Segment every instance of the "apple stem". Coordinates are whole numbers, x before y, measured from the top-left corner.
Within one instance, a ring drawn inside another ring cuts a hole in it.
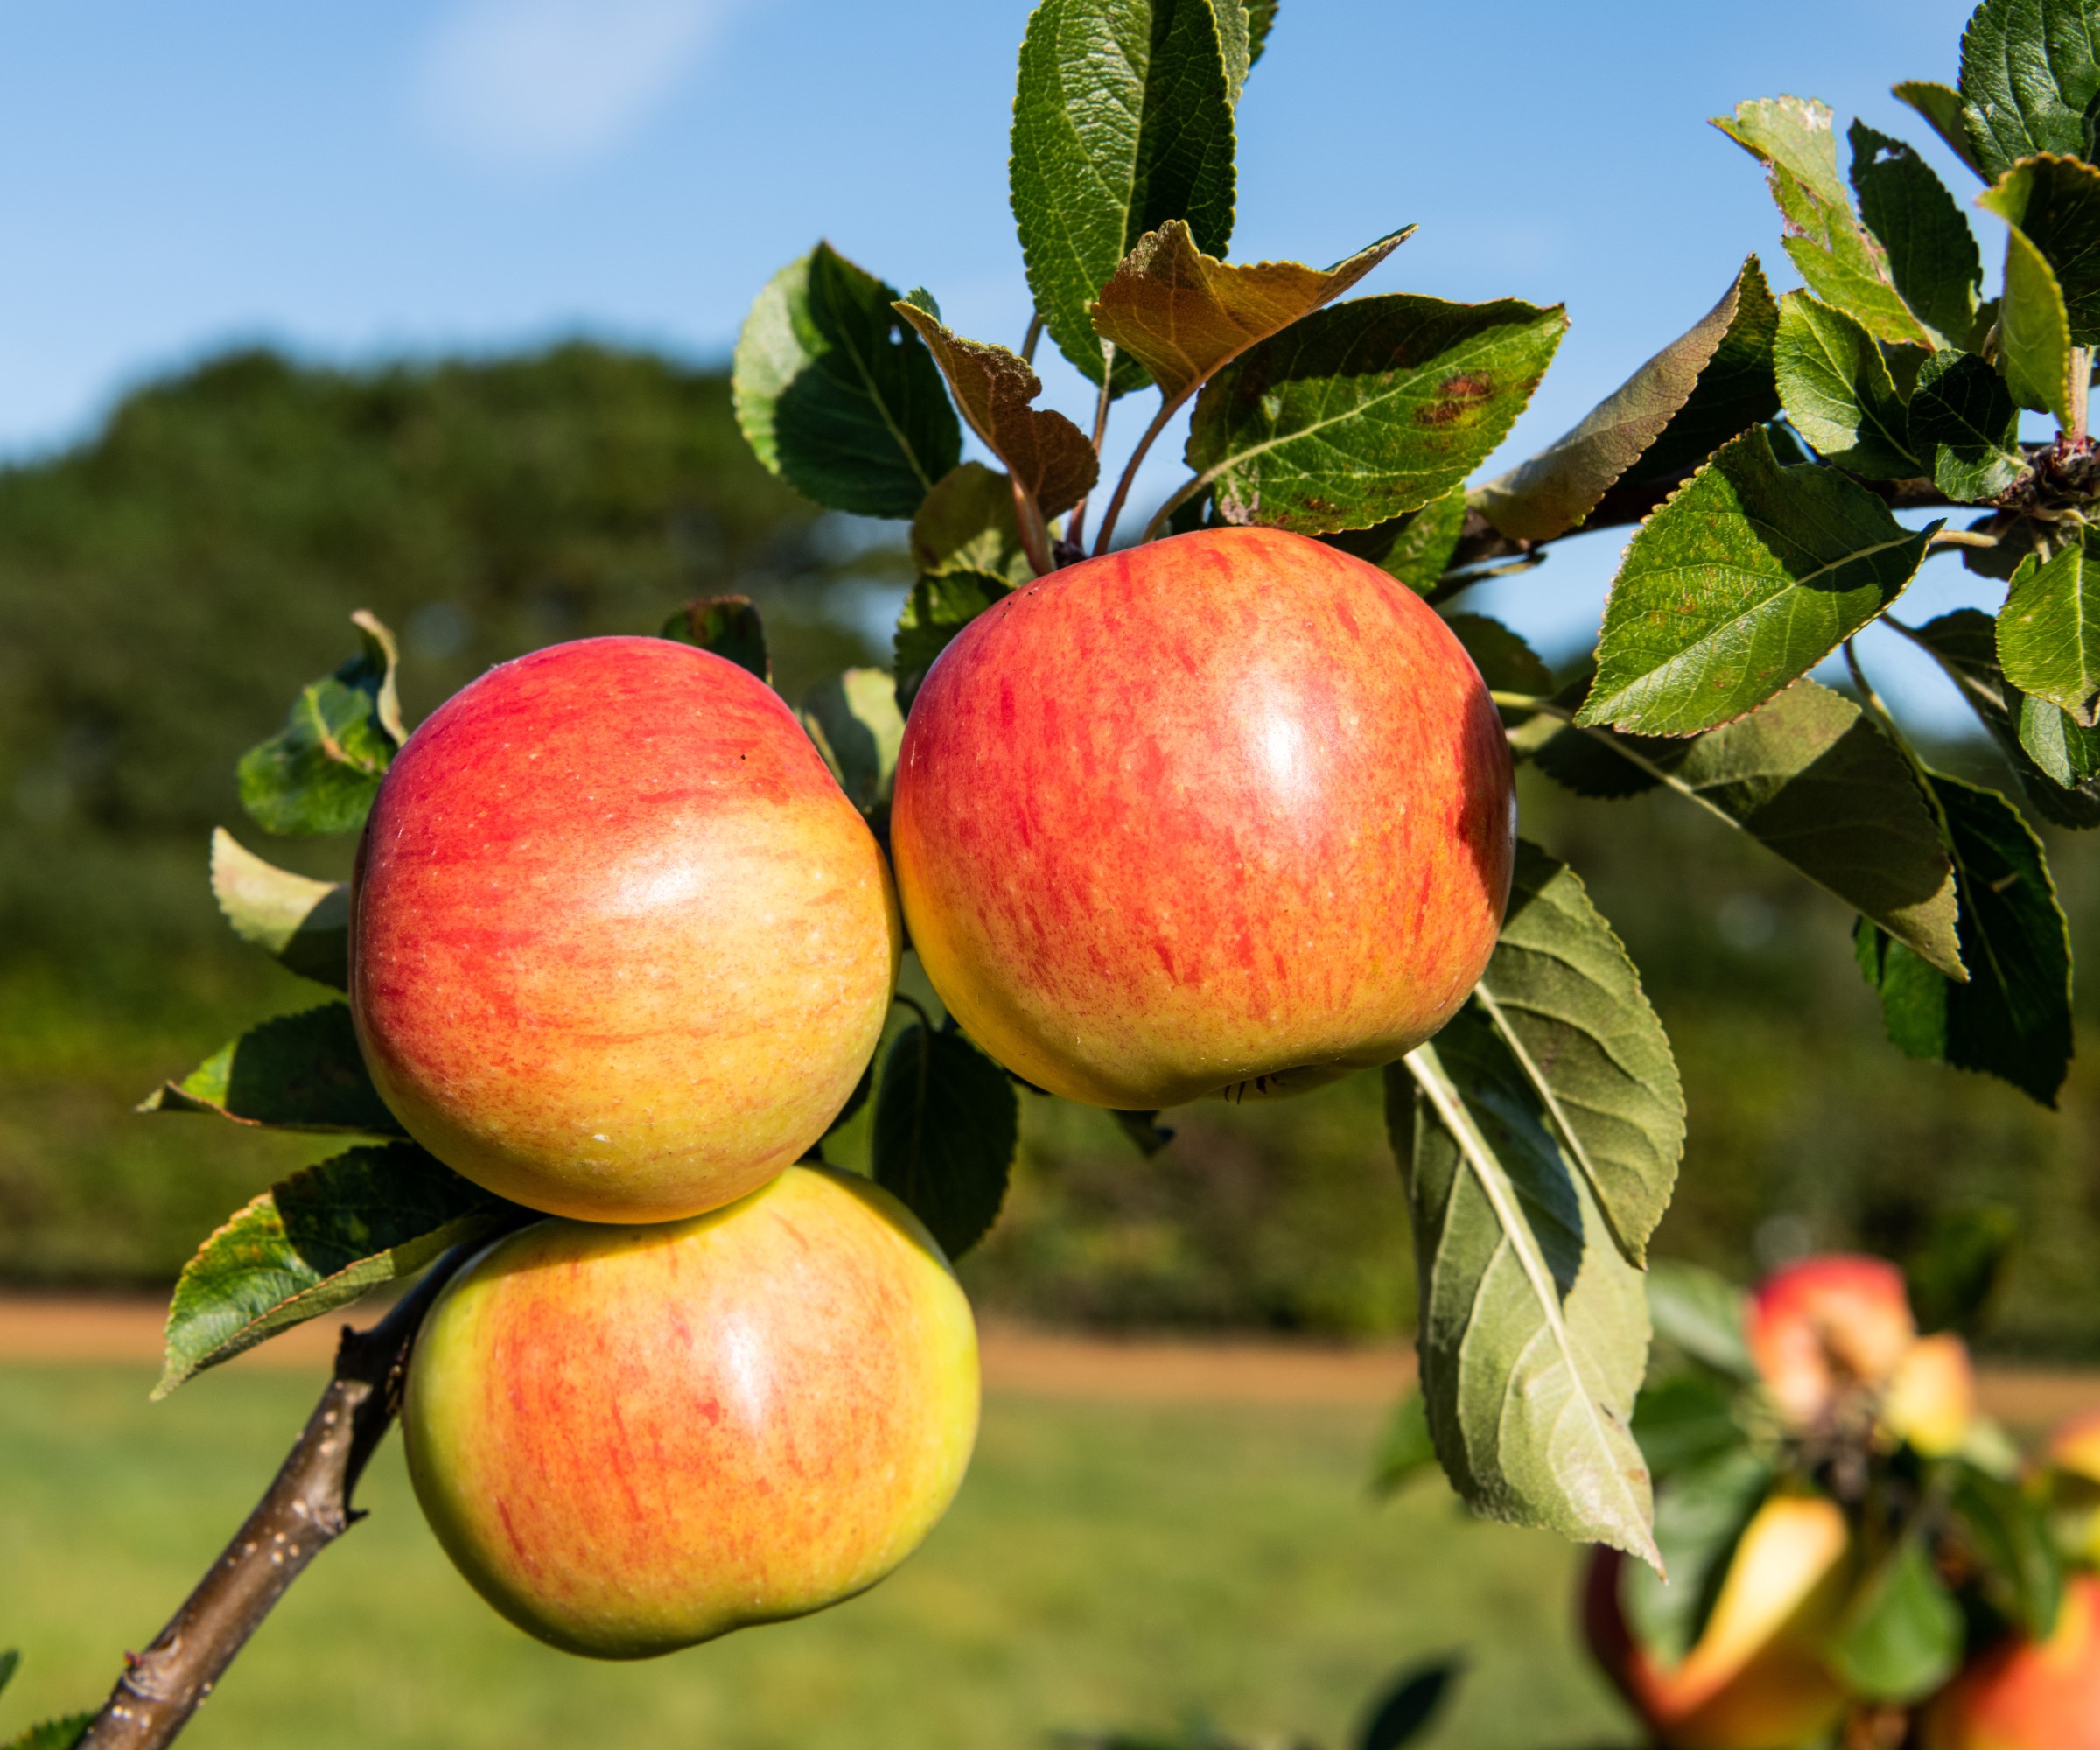
[[[1097,459],[1102,452],[1112,400],[1114,348],[1110,346],[1105,348],[1104,371],[1099,394],[1091,444]],[[1082,497],[1072,511],[1065,537],[1071,546],[1083,550],[1085,523],[1089,498]]]
[[[410,1348],[426,1311],[452,1275],[480,1247],[478,1241],[450,1250],[376,1325],[361,1333],[344,1326],[330,1383],[270,1487],[195,1589],[145,1653],[126,1656],[126,1669],[79,1743],[81,1750],[151,1750],[172,1742],[282,1595],[318,1554],[361,1517],[350,1502],[361,1472],[396,1415]]]

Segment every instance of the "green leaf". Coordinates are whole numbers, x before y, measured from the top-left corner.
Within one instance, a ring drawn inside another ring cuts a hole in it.
[[[754,453],[769,470],[809,498],[836,509],[875,516],[909,517],[930,488],[959,460],[962,433],[936,368],[919,340],[894,316],[895,290],[822,244],[780,271],[756,299],[738,340],[732,368],[732,388],[738,421]]]
[[[1770,186],[1789,229],[1783,246],[1808,285],[1820,298],[1851,315],[1877,339],[1931,347],[1935,340],[1898,294],[1885,250],[1860,225],[1838,174],[1830,110],[1820,102],[1786,96],[1740,103],[1732,117],[1715,117],[1712,123],[1768,166]]]
[[[1557,1146],[1531,1087],[1485,1016],[1468,1006],[1437,1038],[1389,1069],[1389,1104],[1398,1104],[1396,1083],[1411,1076],[1416,1088],[1409,1175],[1421,1298],[1418,1343],[1428,1418],[1438,1457],[1455,1488],[1477,1512],[1514,1522],[1546,1527],[1581,1540],[1606,1542],[1656,1564],[1648,1474],[1628,1424],[1647,1358],[1648,1322],[1639,1276],[1614,1247],[1584,1178]]]
[[[1893,86],[1891,94],[1922,117],[1953,153],[1982,180],[1990,180],[1976,158],[1963,116],[1961,95],[1952,88],[1938,81],[1905,80]]]
[[[246,1205],[209,1237],[184,1270],[170,1305],[164,1371],[153,1396],[162,1397],[199,1371],[229,1359],[287,1327],[347,1306],[372,1288],[418,1271],[448,1249],[526,1214],[472,1184],[410,1143],[356,1148],[296,1173]]]
[[[249,750],[239,761],[236,775],[241,802],[253,819],[269,832],[310,835],[351,831],[361,826],[395,752],[406,738],[396,690],[396,650],[390,632],[374,617],[361,610],[351,617],[360,631],[362,648],[328,676],[303,688],[279,734]]]
[[[896,703],[906,712],[941,652],[975,617],[1010,592],[1001,579],[977,573],[956,572],[919,579],[906,599],[894,634]]]
[[[1636,1404],[1632,1425],[1652,1474],[1660,1481],[1717,1460],[1742,1448],[1746,1432],[1733,1415],[1734,1389],[1731,1383],[1704,1371],[1682,1371],[1646,1385]],[[1676,1566],[1665,1548],[1665,1558],[1675,1578]],[[1656,1303],[1650,1294],[1651,1319]]]
[[[1752,426],[1771,420],[1781,411],[1774,361],[1779,311],[1754,254],[1738,274],[1735,312],[1709,362],[1701,372],[1691,396],[1640,460],[1626,472],[1622,484],[1631,486],[1667,481],[1711,456],[1716,450]]]
[[[1362,298],[1317,312],[1246,353],[1209,382],[1196,402],[1186,454],[1188,465],[1214,486],[1218,514],[1228,523],[1255,523],[1309,534],[1366,528],[1425,505],[1458,486],[1505,437],[1550,360],[1567,325],[1564,312],[1508,300],[1471,306],[1403,294]]]
[[[1963,959],[1956,944],[1956,890],[1947,853],[1908,761],[1851,701],[1812,682],[1802,682],[1741,721],[1688,741],[1601,736],[1605,746],[1636,768],[1740,828],[1953,978],[1962,976]]]
[[[2082,540],[2068,546],[2043,564],[2031,558],[2014,574],[2006,605],[1997,621],[1997,648],[2000,664],[2007,681],[2024,693],[2059,707],[2083,728],[2094,727],[2096,702],[2100,700],[2100,564],[2086,574],[2092,557]]]
[[[925,312],[900,302],[894,307],[928,344],[969,424],[1048,519],[1071,508],[1091,489],[1099,475],[1099,459],[1085,433],[1062,414],[1032,406],[1043,385],[1024,360],[1003,346],[960,339]]]
[[[2039,841],[2013,807],[1996,793],[1935,773],[1930,782],[1949,828],[1960,895],[1959,941],[1968,981],[1957,984],[1880,933],[1862,928],[1855,935],[1862,971],[1880,994],[1888,1037],[1906,1054],[1997,1075],[2052,1108],[2072,1054],[2071,956],[2068,929]]]
[[[4,1750],[74,1750],[97,1717],[94,1712],[82,1712],[46,1720],[32,1726],[10,1742]]]
[[[1958,1604],[1939,1578],[1923,1537],[1910,1535],[1868,1577],[1848,1606],[1825,1648],[1825,1658],[1834,1674],[1857,1695],[1867,1700],[1900,1705],[1922,1699],[1945,1681],[1961,1660],[1964,1621]]]
[[[2070,398],[2071,340],[2069,320],[2062,290],[2046,258],[2021,229],[2008,229],[1998,324],[2001,366],[2011,394],[2021,406],[2053,415],[2065,430],[2073,424]]]
[[[1171,1143],[1176,1133],[1173,1130],[1157,1124],[1158,1111],[1112,1110],[1110,1114],[1124,1134],[1135,1144],[1144,1158],[1149,1158],[1159,1152]]]
[[[1891,603],[1916,572],[1932,532],[1905,530],[1875,494],[1830,469],[1780,466],[1762,427],[1732,442],[1645,522],[1629,546],[1607,603],[1598,653],[1598,677],[1578,720],[1648,734],[1685,735],[1738,718],[1802,676]]]
[[[1985,361],[1971,354],[1946,349],[1931,355],[1922,365],[1908,410],[1909,442],[1914,453],[1930,461],[1929,473],[1942,493],[1956,500],[1978,501],[1992,499],[2009,489],[2026,472],[2027,463],[2018,441],[2019,411],[2003,380]]]
[[[1981,259],[1970,226],[1943,184],[1912,147],[1854,120],[1848,135],[1852,150],[1851,178],[1865,227],[1883,248],[1893,284],[1908,307],[1944,345],[1968,346],[1980,340],[1977,321],[1983,273]]]
[[[2047,821],[2076,830],[2100,826],[2100,732],[2082,731],[2057,708],[2027,699],[2006,682],[1998,662],[1996,621],[1978,610],[1961,608],[1906,632],[1935,658],[1999,745],[2027,797]]]
[[[1801,437],[1827,460],[1867,479],[1914,479],[1928,470],[1908,445],[1908,413],[1878,342],[1850,316],[1801,291],[1782,298],[1775,354],[1776,374],[1787,417]]]
[[[1754,1452],[1739,1448],[1676,1477],[1658,1493],[1655,1532],[1669,1575],[1667,1582],[1652,1572],[1633,1571],[1621,1578],[1621,1598],[1630,1628],[1640,1642],[1659,1659],[1674,1666],[1695,1646],[1718,1598],[1745,1530],[1768,1494],[1773,1477],[1769,1463]]]
[[[1466,1669],[1462,1659],[1449,1658],[1427,1662],[1402,1672],[1377,1698],[1357,1740],[1356,1750],[1397,1750],[1418,1740],[1434,1721],[1452,1686]]]
[[[659,634],[665,639],[692,645],[737,664],[770,685],[773,676],[760,615],[747,596],[728,596],[696,598],[666,620]]]
[[[1410,1389],[1398,1402],[1382,1434],[1375,1457],[1371,1487],[1375,1497],[1388,1497],[1437,1465],[1437,1452],[1431,1435],[1424,1398],[1418,1390]]]
[[[1745,1334],[1743,1292],[1715,1272],[1679,1260],[1660,1259],[1652,1262],[1647,1275],[1647,1291],[1651,1320],[1657,1342],[1669,1345],[1706,1366],[1738,1380],[1749,1381],[1757,1376]]]
[[[1964,119],[1974,161],[1986,178],[1999,176],[2018,159],[2042,151],[2082,155],[2085,144],[2084,112],[2100,88],[2100,63],[2096,63],[2095,34],[2085,0],[1984,0],[1970,18],[1963,37],[1959,81]]]
[[[1176,219],[1142,237],[1118,266],[1089,312],[1097,333],[1148,371],[1169,406],[1178,402],[1232,360],[1341,296],[1390,256],[1416,228],[1405,227],[1324,271],[1290,261],[1229,266],[1199,248],[1186,224]]]
[[[1683,413],[1746,314],[1745,298],[1764,291],[1761,276],[1752,257],[1717,304],[1692,328],[1653,357],[1566,435],[1519,467],[1470,490],[1466,501],[1501,533],[1514,539],[1549,541],[1582,524],[1613,485],[1639,464]],[[1762,406],[1715,437],[1717,444],[1776,410]],[[1769,374],[1769,344],[1764,349]]]
[[[942,479],[922,503],[911,528],[911,551],[920,576],[936,577],[972,573],[999,579],[1011,588],[1030,581],[1034,574],[1026,558],[1016,514],[1012,478],[976,462],[964,462]]]
[[[936,1031],[917,1021],[900,1032],[886,1057],[876,1097],[872,1146],[873,1178],[913,1209],[951,1259],[959,1258],[990,1228],[1002,1205],[1018,1135],[1018,1095],[1004,1072],[951,1026]]]
[[[818,682],[805,694],[798,715],[829,768],[855,807],[872,818],[884,816],[889,803],[904,727],[892,676],[886,670],[855,667]]]
[[[242,846],[223,829],[214,829],[211,851],[211,884],[218,906],[241,939],[263,949],[296,974],[339,990],[347,989],[348,885],[315,880],[273,866]]]
[[[1978,201],[2006,220],[2033,244],[2050,267],[2063,301],[2072,345],[2084,346],[2100,340],[2100,170],[2073,158],[2042,157],[2014,165]]]
[[[1226,37],[1236,33],[1250,62],[1255,43],[1243,10],[1237,33],[1223,32],[1213,0],[1042,0],[1030,18],[1020,55],[1011,150],[1011,194],[1030,288],[1052,340],[1089,382],[1101,382],[1110,364],[1088,310],[1140,238],[1172,220],[1185,220],[1200,248],[1222,257],[1231,238],[1236,191],[1232,73]],[[1117,360],[1113,384],[1118,393],[1143,385],[1145,375],[1134,362]]]
[[[365,1068],[346,1004],[332,1003],[265,1021],[231,1041],[179,1082],[165,1082],[136,1109],[140,1111],[210,1112],[243,1124],[304,1131],[399,1137],[403,1129],[383,1102]]]
[[[1977,1559],[1987,1596],[2034,1641],[2046,1642],[2055,1628],[2064,1584],[2063,1564],[2044,1511],[2016,1486],[1965,1461],[1955,1460],[1950,1505],[1958,1521],[1961,1538]]]
[[[1685,1138],[1685,1110],[1681,1082],[1666,1033],[1644,993],[1632,960],[1572,870],[1528,842],[1520,841],[1503,931],[1474,994],[1522,1072],[1569,1157],[1580,1170],[1620,1250],[1636,1266],[1644,1263],[1648,1242],[1669,1203]]]
[[[1246,0],[1249,66],[1258,62],[1264,52],[1278,10],[1278,0]]]
[[[1520,635],[1493,618],[1470,613],[1446,614],[1446,624],[1458,639],[1492,690],[1544,695],[1552,690],[1551,672]]]
[[[1454,489],[1422,508],[1363,529],[1338,531],[1320,537],[1323,542],[1371,563],[1421,595],[1432,594],[1447,570],[1465,528],[1467,514],[1466,495],[1462,489]]]

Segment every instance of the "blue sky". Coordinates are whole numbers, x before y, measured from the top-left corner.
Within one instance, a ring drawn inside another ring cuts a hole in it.
[[[820,234],[897,284],[927,284],[962,331],[1016,345],[1029,312],[1004,190],[1013,63],[1028,0],[925,0],[889,9],[824,0],[373,0],[351,8],[232,0],[13,0],[0,18],[0,455],[29,455],[80,435],[128,382],[233,341],[264,339],[328,360],[453,348],[488,351],[578,331],[719,357],[761,281]],[[1425,4],[1411,0],[1284,0],[1276,34],[1242,102],[1239,257],[1331,261],[1406,221],[1422,228],[1368,288],[1568,303],[1574,327],[1507,457],[1546,442],[1712,304],[1752,248],[1792,285],[1759,169],[1704,121],[1742,98],[1792,90],[1919,142],[1966,202],[1976,185],[1886,92],[1899,77],[1951,78],[1964,0],[1771,0],[1754,9],[1615,0],[1606,4]],[[1590,630],[1623,536],[1584,540],[1496,597],[1511,617],[1558,647]],[[1052,398],[1084,411],[1076,376],[1052,373]]]

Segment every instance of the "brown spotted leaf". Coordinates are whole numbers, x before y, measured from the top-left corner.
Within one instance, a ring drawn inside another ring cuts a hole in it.
[[[1368,528],[1426,505],[1460,484],[1502,442],[1544,372],[1566,328],[1565,312],[1508,299],[1472,305],[1402,294],[1361,298],[1320,311],[1254,346],[1210,380],[1196,402],[1185,458],[1201,480],[1213,486],[1219,518],[1313,535]]]
[[[1096,332],[1148,370],[1169,404],[1177,402],[1242,353],[1346,293],[1394,252],[1415,228],[1408,226],[1325,270],[1287,261],[1229,266],[1199,248],[1185,222],[1176,219],[1139,239],[1089,309]]]

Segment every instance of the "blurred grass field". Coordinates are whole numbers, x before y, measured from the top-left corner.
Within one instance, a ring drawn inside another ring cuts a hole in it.
[[[992,1397],[975,1466],[957,1504],[923,1550],[885,1586],[834,1611],[641,1665],[593,1664],[544,1649],[494,1616],[456,1577],[424,1527],[391,1438],[360,1493],[372,1515],[301,1578],[185,1737],[199,1749],[298,1744],[302,1750],[701,1745],[718,1750],[1005,1750],[1051,1746],[1060,1732],[1110,1726],[1166,1728],[1200,1715],[1239,1736],[1342,1745],[1368,1697],[1398,1665],[1463,1648],[1471,1668],[1430,1744],[1482,1750],[1561,1750],[1626,1736],[1614,1702],[1583,1663],[1569,1621],[1576,1552],[1554,1538],[1471,1522],[1434,1482],[1379,1507],[1363,1485],[1378,1412],[1350,1408],[1101,1404]],[[148,1642],[264,1486],[318,1389],[318,1376],[255,1369],[210,1376],[158,1407],[144,1401],[150,1373],[124,1366],[16,1366],[0,1377],[0,1645],[19,1645],[24,1667],[0,1704],[0,1740],[35,1718],[99,1701],[122,1649]]]

